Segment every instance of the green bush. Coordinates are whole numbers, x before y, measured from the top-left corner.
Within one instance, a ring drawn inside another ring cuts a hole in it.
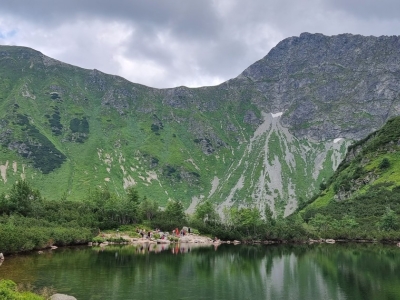
[[[44,300],[45,298],[28,291],[20,292],[17,290],[17,286],[13,281],[9,280],[0,280],[0,299],[5,300]]]
[[[15,216],[3,217],[0,220],[0,249],[6,253],[14,253],[23,251],[27,251],[49,247],[55,244],[59,246],[86,243],[91,240],[93,235],[91,230],[87,228],[71,228],[59,226],[45,222],[38,224],[39,222],[33,219]]]
[[[106,241],[106,239],[98,236],[92,238],[92,242],[97,243],[102,243]]]
[[[121,237],[111,237],[106,239],[108,240],[106,241],[113,243],[123,243],[127,241],[123,238]]]
[[[390,160],[389,162],[388,158],[383,158],[378,167],[379,167],[379,169],[383,170],[389,168],[390,166]]]

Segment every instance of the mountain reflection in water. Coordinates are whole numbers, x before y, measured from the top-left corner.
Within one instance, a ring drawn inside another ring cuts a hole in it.
[[[253,245],[222,245],[218,247],[193,244],[177,244],[165,245],[145,244],[137,246],[77,247],[48,251],[40,255],[36,253],[7,257],[0,269],[0,278],[7,278],[19,282],[29,282],[38,287],[53,286],[58,292],[72,295],[80,299],[220,299],[398,299],[400,291],[400,248],[380,245],[285,245],[275,246]]]

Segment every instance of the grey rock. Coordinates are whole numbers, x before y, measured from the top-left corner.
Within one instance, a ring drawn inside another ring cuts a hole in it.
[[[257,125],[261,123],[261,119],[257,117],[255,113],[253,111],[249,110],[250,111],[246,111],[245,116],[244,114],[243,122],[249,124],[253,125]]]
[[[50,297],[50,300],[77,300],[77,298],[75,298],[75,297],[63,294],[55,294]]]

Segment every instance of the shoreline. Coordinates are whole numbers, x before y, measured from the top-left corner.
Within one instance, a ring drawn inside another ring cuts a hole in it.
[[[72,243],[68,245],[55,246],[57,245],[48,246],[31,250],[21,251],[11,253],[3,252],[4,258],[0,261],[0,265],[9,256],[22,255],[36,253],[40,254],[58,249],[73,247],[89,247],[94,246],[105,247],[109,245],[124,245],[163,244],[167,245],[172,244],[185,244],[208,245],[213,245],[215,246],[223,244],[234,245],[283,245],[291,244],[295,245],[304,244],[344,244],[348,243],[363,244],[372,244],[395,245],[400,248],[400,240],[387,240],[365,239],[319,239],[297,240],[241,240],[219,240],[215,241],[208,237],[195,234],[191,234],[186,236],[180,237],[173,241],[167,239],[161,240],[163,239],[134,238],[126,236],[120,236],[125,241],[117,242],[86,242]],[[104,238],[112,238],[112,234],[105,234]]]

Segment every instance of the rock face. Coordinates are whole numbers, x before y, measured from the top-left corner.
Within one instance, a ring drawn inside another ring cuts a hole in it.
[[[377,129],[383,125],[382,121],[399,114],[400,110],[399,94],[400,90],[400,40],[399,36],[367,37],[358,35],[344,34],[330,37],[319,34],[302,33],[299,37],[293,37],[283,40],[265,57],[248,68],[240,75],[238,79],[248,80],[263,94],[268,101],[269,111],[285,111],[282,120],[282,124],[287,127],[298,137],[305,137],[321,140],[335,139],[339,136],[356,140],[365,137],[373,129]]]
[[[326,181],[342,160],[350,143],[364,137],[381,126],[392,116],[400,114],[400,38],[396,36],[388,37],[368,37],[346,34],[330,36],[306,33],[283,40],[262,59],[252,65],[237,77],[217,86],[192,89],[185,87],[160,90],[128,82],[122,78],[105,74],[95,70],[85,70],[53,60],[34,50],[22,47],[0,46],[0,103],[3,108],[0,113],[0,141],[3,151],[0,160],[1,189],[6,189],[19,178],[30,178],[33,184],[39,183],[45,197],[58,199],[65,195],[72,199],[79,199],[85,196],[89,188],[110,186],[120,194],[128,187],[135,186],[141,194],[157,200],[163,205],[170,198],[180,199],[190,208],[206,198],[219,204],[221,215],[225,208],[234,205],[256,205],[262,212],[267,204],[277,214],[289,215],[299,204],[315,192],[321,182]]]

